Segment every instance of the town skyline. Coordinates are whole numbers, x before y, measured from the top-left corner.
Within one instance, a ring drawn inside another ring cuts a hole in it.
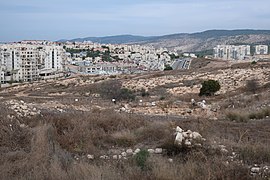
[[[155,1],[150,0],[146,2],[141,0],[134,2],[127,2],[122,0],[118,0],[113,2],[108,0],[100,2],[82,0],[65,2],[61,0],[55,1],[50,0],[45,2],[30,0],[26,2],[22,2],[18,0],[10,0],[12,1],[0,2],[0,13],[3,18],[2,27],[0,30],[0,42],[5,42],[18,41],[26,39],[31,40],[38,39],[51,40],[68,39],[91,36],[96,37],[128,34],[146,36],[155,36],[179,33],[190,33],[199,32],[212,29],[270,29],[269,21],[270,15],[267,8],[270,4],[267,0],[254,1],[248,0],[244,2],[240,0],[234,1],[230,0],[228,1],[220,0],[222,1],[207,0],[202,2],[197,0],[187,1],[183,0],[179,1],[172,0],[168,1],[161,0]]]

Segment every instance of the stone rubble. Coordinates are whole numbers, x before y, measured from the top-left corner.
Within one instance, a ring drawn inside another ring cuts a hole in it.
[[[22,101],[14,100],[9,100],[11,101],[7,101],[6,104],[11,110],[15,111],[18,117],[29,117],[41,114],[40,110],[36,110],[38,109],[31,107],[34,105],[32,104],[28,104],[21,100]]]
[[[174,144],[180,146],[195,147],[195,146],[198,147],[205,139],[197,132],[192,132],[191,130],[183,131],[178,125],[175,130],[176,131],[175,134],[176,135]]]

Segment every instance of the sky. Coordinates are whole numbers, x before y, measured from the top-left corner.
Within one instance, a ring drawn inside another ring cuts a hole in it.
[[[177,33],[190,33],[213,29],[263,29],[270,30],[270,0],[170,0],[70,0],[0,0],[0,15],[1,19],[0,32],[0,42],[7,42],[23,40],[49,40],[70,39],[84,37],[117,35],[124,34],[141,35],[146,36],[163,35]]]

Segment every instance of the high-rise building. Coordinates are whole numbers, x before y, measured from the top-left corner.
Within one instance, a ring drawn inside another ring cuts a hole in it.
[[[40,79],[40,72],[45,69],[46,70],[50,70],[50,72],[62,72],[64,69],[65,54],[65,50],[61,46],[53,45],[33,44],[29,44],[15,43],[13,44],[5,44],[0,46],[0,58],[2,73],[0,73],[5,75],[1,75],[4,82],[11,81],[34,81]]]
[[[256,45],[255,48],[255,54],[258,55],[267,55],[268,53],[268,46],[266,45]]]
[[[231,60],[243,60],[250,56],[250,46],[248,45],[242,45],[238,46],[232,45],[219,45],[214,48],[214,57],[218,59]]]

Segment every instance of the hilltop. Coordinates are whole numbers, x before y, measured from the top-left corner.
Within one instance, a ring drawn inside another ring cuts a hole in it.
[[[258,62],[257,64],[195,59],[188,70],[181,71],[151,72],[143,74],[100,76],[81,76],[22,84],[12,87],[0,89],[0,130],[1,138],[0,179],[36,179],[42,177],[46,179],[174,179],[232,179],[269,178],[270,153],[269,148],[270,102],[269,98],[270,76],[270,63]],[[202,81],[212,79],[220,81],[221,89],[214,96],[204,97],[198,96]],[[199,137],[198,133],[203,137],[177,147],[174,142],[177,125],[187,133],[193,132]],[[247,82],[253,82],[254,87],[247,86]],[[206,100],[205,107],[199,104]],[[196,100],[197,104],[192,104],[191,99]],[[116,98],[116,103],[112,103],[112,98]]]
[[[101,37],[94,37],[80,38],[69,40],[70,41],[78,41],[80,42],[85,41],[89,41],[107,44],[109,43],[114,44],[139,44],[144,45],[153,46],[157,48],[161,47],[165,47],[171,49],[175,48],[180,51],[185,52],[195,52],[208,50],[219,44],[270,44],[270,30],[256,30],[246,29],[240,30],[210,30],[202,32],[194,33],[181,33],[168,35],[158,36],[142,36],[124,35]],[[60,40],[63,41],[68,41],[66,40]]]

